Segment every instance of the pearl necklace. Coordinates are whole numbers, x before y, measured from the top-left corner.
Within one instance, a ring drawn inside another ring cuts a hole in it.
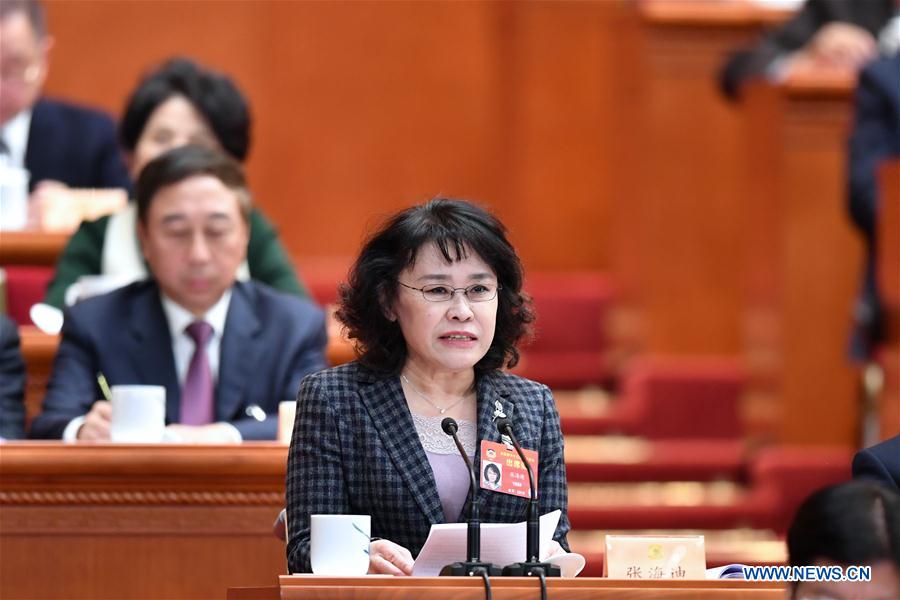
[[[466,399],[468,395],[464,396],[449,406],[445,408],[439,406],[423,393],[403,374],[399,375],[403,381],[410,386],[415,393],[422,398],[438,411],[442,415],[459,404]]]

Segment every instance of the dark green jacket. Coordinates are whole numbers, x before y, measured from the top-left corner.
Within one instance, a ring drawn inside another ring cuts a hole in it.
[[[64,308],[64,297],[66,290],[82,276],[101,274],[104,239],[109,220],[108,216],[92,221],[84,221],[69,240],[58,261],[53,279],[48,286],[44,302],[60,308]],[[251,278],[266,284],[280,291],[307,298],[308,292],[300,281],[278,237],[276,230],[260,211],[253,209],[250,218],[250,231],[247,260]]]

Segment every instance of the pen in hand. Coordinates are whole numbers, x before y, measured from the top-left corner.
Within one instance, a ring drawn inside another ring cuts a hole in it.
[[[102,372],[98,372],[96,377],[98,385],[106,401],[111,402],[112,400],[112,396],[110,388],[106,379]]]

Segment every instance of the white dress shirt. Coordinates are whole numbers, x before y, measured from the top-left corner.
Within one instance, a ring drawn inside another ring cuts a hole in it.
[[[186,378],[190,363],[195,351],[195,344],[190,335],[186,332],[186,328],[196,320],[202,320],[208,323],[214,330],[206,349],[214,385],[217,383],[221,343],[232,292],[229,288],[216,303],[199,319],[190,312],[165,295],[161,294],[162,305],[168,324],[171,337],[177,377],[179,385],[183,387]]]
[[[15,116],[0,127],[0,134],[9,151],[9,155],[4,155],[0,160],[4,161],[5,166],[25,169],[25,157],[27,149],[28,138],[32,113],[31,109],[27,109],[22,111]]]
[[[881,31],[878,36],[878,43],[880,52],[884,56],[892,56],[900,52],[900,7],[895,14],[895,15]]]

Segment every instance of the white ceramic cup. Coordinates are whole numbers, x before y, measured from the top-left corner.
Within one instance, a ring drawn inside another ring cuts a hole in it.
[[[166,391],[163,386],[139,385],[120,385],[111,387],[112,399],[112,418],[110,430],[111,440],[115,442],[148,443],[158,443],[162,441],[165,431]]]
[[[278,412],[278,434],[277,439],[279,443],[285,444],[289,444],[291,440],[296,412],[296,408],[297,404],[296,400],[279,401]]]
[[[332,515],[311,515],[311,564],[313,573],[320,575],[355,576],[366,575],[369,565],[370,525],[370,515]]]
[[[28,195],[29,172],[22,168],[0,165],[0,230],[5,231],[20,230],[26,228],[28,216]]]

